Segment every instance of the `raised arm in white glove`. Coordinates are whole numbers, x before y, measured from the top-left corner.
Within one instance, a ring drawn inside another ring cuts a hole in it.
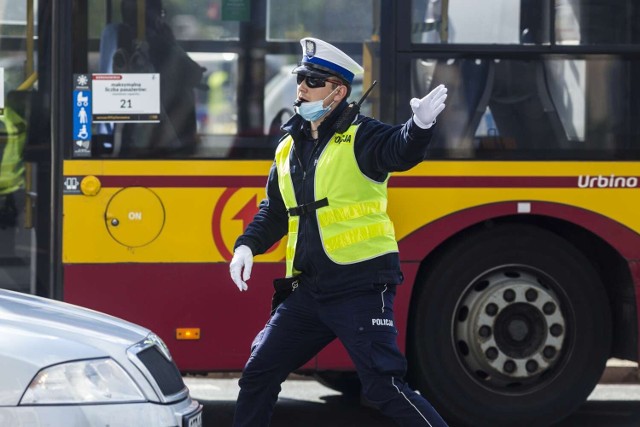
[[[432,126],[437,116],[442,112],[445,107],[444,101],[446,100],[447,94],[447,88],[443,85],[439,85],[425,96],[421,99],[415,98],[411,99],[410,103],[413,113],[413,120],[421,129],[427,129]]]
[[[241,245],[236,248],[229,267],[231,278],[240,291],[246,291],[248,288],[246,282],[250,279],[253,262],[253,255],[251,249],[245,245]]]

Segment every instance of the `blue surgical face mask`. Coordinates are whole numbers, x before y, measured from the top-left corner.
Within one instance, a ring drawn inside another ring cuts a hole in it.
[[[335,101],[331,102],[332,103],[325,107],[323,105],[326,99],[332,96],[335,91],[339,86],[326,97],[322,100],[315,101],[311,102],[304,102],[299,106],[295,107],[297,113],[301,116],[307,121],[314,122],[318,120],[323,117],[326,113],[330,111],[331,107]]]

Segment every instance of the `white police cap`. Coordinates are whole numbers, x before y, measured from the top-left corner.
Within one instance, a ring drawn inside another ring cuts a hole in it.
[[[328,74],[336,76],[350,84],[352,83],[355,75],[363,73],[363,68],[349,56],[339,49],[329,43],[319,39],[307,37],[300,40],[303,52],[303,56],[299,66],[292,71],[295,74],[302,74],[316,76],[325,76]]]

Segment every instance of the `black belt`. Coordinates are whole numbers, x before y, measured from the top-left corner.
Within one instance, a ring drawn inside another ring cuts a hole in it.
[[[301,205],[288,209],[289,216],[301,216],[314,211],[315,210],[329,205],[328,199],[326,198],[309,203]]]

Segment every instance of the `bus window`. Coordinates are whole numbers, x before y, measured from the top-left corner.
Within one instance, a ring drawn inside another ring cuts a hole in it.
[[[178,40],[238,40],[240,23],[236,21],[227,20],[223,5],[223,0],[193,0],[188,2],[172,0],[165,0],[164,4],[164,8],[168,21]]]
[[[27,15],[27,2],[0,2],[0,36],[20,37],[24,38],[27,32],[27,26],[25,22],[25,18]],[[34,30],[37,30],[37,21],[35,18],[37,16],[38,2],[33,2],[34,7]]]
[[[528,10],[528,3],[536,3],[535,9],[539,8],[538,2],[527,0],[518,1],[510,0],[481,1],[471,0],[413,0],[412,5],[412,42],[417,43],[484,43],[513,44],[534,42],[538,43],[542,40],[534,40],[540,31],[542,17],[537,13],[525,15],[522,10]]]
[[[566,159],[615,158],[623,153],[630,158],[640,158],[640,150],[631,143],[640,136],[636,120],[639,108],[626,88],[638,86],[638,75],[633,61],[625,61],[613,56],[585,59],[571,59],[556,56],[527,60],[497,59],[447,59],[414,61],[413,71],[413,93],[422,93],[425,89],[419,82],[431,80],[446,84],[450,90],[446,111],[438,120],[439,124],[431,149],[431,158],[490,158],[494,157],[520,159]]]
[[[625,44],[638,42],[636,26],[638,21],[638,10],[634,7],[627,9],[628,0],[598,0],[587,2],[576,0],[556,0],[552,2],[544,2],[546,6],[535,0],[499,0],[482,2],[474,0],[412,0],[412,43],[504,44],[557,44],[561,45],[598,44]],[[625,11],[620,13],[610,13],[610,11]],[[555,21],[550,25],[552,15]]]
[[[637,7],[627,0],[598,0],[586,2],[575,0],[555,0],[555,36],[557,44],[571,45],[626,44],[638,42],[638,33],[637,26],[639,11]]]
[[[352,0],[347,3],[342,0],[317,0],[302,2],[293,2],[285,0],[269,0],[267,6],[268,11],[267,34],[267,40],[272,41],[298,40],[303,37],[310,35],[331,42],[360,42],[370,40],[374,32],[373,6],[374,0]],[[353,20],[353,13],[345,13],[347,8],[351,11],[357,11],[358,19]]]
[[[195,0],[186,2],[171,0],[164,0],[162,11],[177,40],[237,40],[239,36],[239,21],[225,21],[222,12],[222,0]],[[122,23],[120,1],[89,0],[88,17],[90,24],[88,28],[90,39],[99,39],[106,18],[107,23]]]
[[[365,61],[365,43],[376,44],[379,39],[379,16],[373,0],[360,0],[350,5],[337,1],[313,1],[301,3],[272,0],[260,7],[250,6],[251,13],[265,22],[240,36],[240,21],[228,21],[223,1],[187,3],[169,0],[150,0],[143,2],[132,0],[105,1],[91,0],[88,12],[88,69],[76,73],[159,73],[161,100],[160,123],[133,123],[129,122],[93,123],[91,156],[110,158],[270,158],[281,133],[280,126],[293,114],[292,102],[295,97],[295,80],[290,72],[299,60],[299,38],[310,35],[332,41],[359,61]],[[367,80],[369,85],[377,69],[376,49],[370,49],[367,57],[371,63]],[[348,22],[347,7],[362,10],[356,26]],[[354,84],[350,100],[356,100],[361,96],[363,81],[359,78]],[[370,112],[375,93],[363,107],[362,112]]]
[[[100,123],[94,125],[94,152],[116,157],[140,157],[189,156],[194,154],[199,144],[197,130],[195,90],[206,90],[203,81],[204,68],[194,61],[178,44],[171,28],[165,19],[165,12],[160,0],[141,3],[135,0],[121,0],[119,6],[119,21],[105,25],[100,38],[99,69],[91,71],[102,73],[158,73],[160,77],[159,123]]]
[[[25,167],[24,156],[28,120],[27,101],[28,92],[12,89],[6,95],[2,94],[3,98],[3,106],[0,113],[0,287],[25,292],[35,292],[35,284],[31,279],[30,269],[31,249],[34,244],[32,231],[26,222],[25,212],[32,207],[26,205],[31,203],[26,190],[28,171]]]
[[[233,102],[235,88],[238,83],[237,79],[238,71],[238,54],[231,52],[218,53],[198,52],[189,52],[189,56],[197,63],[207,70],[204,72],[203,81],[206,86],[206,90],[196,90],[197,97],[196,102],[198,125],[198,131],[201,137],[212,134],[235,134],[237,130],[237,113],[236,106]]]
[[[38,166],[25,160],[25,154],[31,114],[31,102],[33,90],[37,87],[36,58],[34,36],[37,32],[37,2],[33,1],[28,6],[26,2],[7,3],[3,1],[0,5],[0,126],[0,287],[34,294],[36,290],[35,271],[36,237],[34,223],[38,220],[35,216],[35,201],[36,187],[34,183]]]

